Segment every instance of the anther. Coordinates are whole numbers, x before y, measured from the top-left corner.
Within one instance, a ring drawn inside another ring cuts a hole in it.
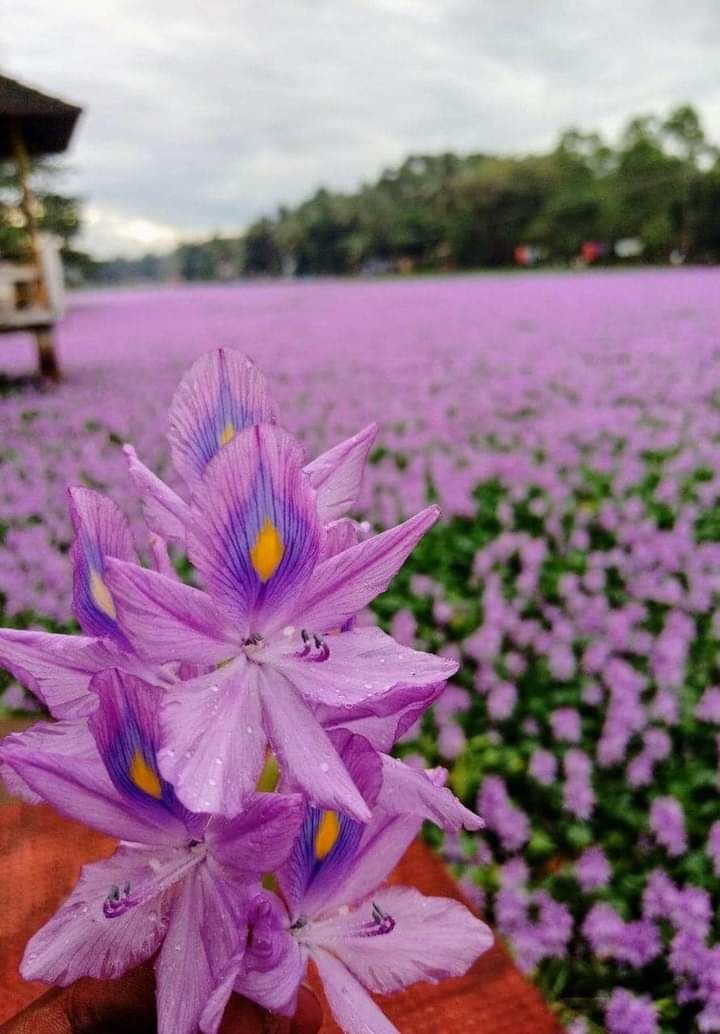
[[[121,890],[117,885],[112,885],[110,890],[103,904],[103,913],[106,918],[114,918],[123,914],[137,903],[137,902],[130,897],[131,887],[130,882],[126,882]]]
[[[324,662],[329,658],[330,654],[329,648],[323,636],[314,633],[310,634],[307,630],[303,629],[300,632],[303,645],[303,649],[296,655],[299,658],[303,658],[313,662]]]

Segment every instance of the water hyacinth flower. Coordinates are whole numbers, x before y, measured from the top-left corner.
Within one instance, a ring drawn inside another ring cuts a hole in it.
[[[647,996],[640,997],[635,995],[623,988],[619,987],[612,992],[606,1008],[605,1018],[609,1034],[658,1034],[659,1029],[657,1008]]]
[[[687,840],[683,808],[678,800],[670,796],[656,798],[652,803],[650,810],[649,819],[650,828],[658,844],[664,848],[671,857],[679,857],[687,851]]]
[[[610,866],[605,854],[600,846],[591,846],[582,853],[575,863],[574,870],[576,877],[584,893],[588,893],[606,886],[609,882],[612,874]]]
[[[370,997],[370,993],[391,993],[423,979],[433,981],[464,973],[474,960],[493,944],[490,929],[458,902],[425,896],[413,888],[381,886],[419,830],[422,819],[410,808],[400,815],[379,789],[376,773],[364,763],[366,755],[356,736],[344,743],[343,754],[366,798],[373,804],[373,818],[365,825],[347,816],[307,806],[304,821],[291,854],[277,872],[286,912],[275,906],[263,906],[264,942],[273,943],[276,956],[284,960],[274,981],[267,967],[254,961],[252,950],[234,957],[204,1013],[201,1027],[210,1034],[216,1031],[232,988],[262,1005],[291,1013],[309,958],[316,963],[332,1013],[346,1034],[390,1034],[397,1031]],[[444,776],[434,773],[422,773],[418,776],[436,788]]]
[[[70,490],[74,610],[85,636],[6,631],[0,637],[0,661],[38,695],[58,721],[8,738],[0,749],[0,763],[13,788],[122,841],[112,859],[86,867],[72,896],[28,944],[21,970],[26,977],[65,985],[82,976],[112,978],[156,954],[158,1029],[164,1034],[216,1029],[233,986],[269,1009],[291,1015],[309,958],[320,968],[334,1013],[347,1030],[393,1029],[366,993],[463,973],[493,940],[487,928],[460,904],[380,886],[426,819],[454,835],[484,824],[444,787],[446,772],[405,764],[388,753],[440,693],[458,666],[458,647],[438,658],[400,645],[375,626],[357,621],[358,613],[385,587],[439,512],[431,506],[399,526],[362,542],[346,513],[355,501],[374,425],[306,465],[299,443],[279,427],[263,381],[251,363],[220,351],[199,361],[176,395],[170,424],[174,463],[192,494],[188,503],[143,467],[132,450],[127,450],[150,529],[151,569],[141,567],[127,522],[113,502],[88,489]],[[176,578],[166,543],[185,545],[206,590],[189,587]],[[280,783],[274,795],[255,791],[270,747],[279,761]],[[262,888],[262,877],[278,871],[282,898]]]
[[[163,1034],[191,1034],[197,1029],[200,1013],[229,959],[241,950],[246,940],[249,909],[263,874],[273,870],[287,858],[304,813],[304,800],[297,794],[256,794],[239,817],[232,820],[188,812],[157,768],[159,698],[163,692],[115,669],[94,676],[91,689],[98,696],[98,706],[87,722],[87,747],[82,758],[66,752],[67,724],[43,725],[7,738],[0,749],[3,759],[33,790],[62,813],[122,841],[112,858],[86,866],[71,897],[29,942],[20,968],[24,977],[67,986],[83,975],[111,979],[159,952],[155,965],[159,1030]],[[71,745],[78,737],[77,723],[71,723]]]
[[[58,719],[83,719],[96,707],[96,696],[89,692],[89,682],[96,672],[115,666],[133,672],[154,682],[168,682],[172,678],[170,672],[148,664],[137,655],[118,622],[115,604],[106,581],[107,558],[114,557],[134,565],[139,564],[127,519],[111,500],[92,490],[78,487],[68,489],[69,510],[75,535],[70,552],[73,570],[73,611],[85,635],[71,635],[6,628],[0,629],[0,666],[8,670],[46,706],[52,716]]]
[[[314,801],[367,820],[370,814],[312,710],[319,706],[383,708],[383,700],[395,686],[404,685],[411,691],[443,682],[457,670],[457,663],[401,647],[377,628],[348,627],[358,612],[386,587],[415,544],[437,518],[438,510],[432,506],[402,525],[327,556],[329,538],[321,522],[315,492],[302,469],[302,451],[291,435],[266,423],[243,430],[219,451],[203,475],[202,490],[194,495],[188,540],[190,557],[207,588],[207,593],[121,560],[107,559],[108,581],[123,630],[139,655],[154,664],[182,661],[206,665],[210,672],[168,689],[162,703],[164,746],[159,756],[161,770],[188,808],[235,814],[256,785],[269,741],[283,768]]]
[[[277,411],[263,375],[247,357],[235,351],[221,348],[200,357],[183,378],[174,396],[169,415],[169,440],[173,464],[191,494],[201,487],[204,473],[212,459],[243,430],[254,425],[277,423]],[[308,480],[317,494],[318,514],[323,523],[330,526],[332,535],[349,545],[357,539],[352,521],[341,520],[356,501],[366,460],[378,430],[373,422],[357,434],[327,451],[305,467]],[[142,502],[144,515],[149,528],[168,542],[184,548],[192,516],[187,503],[140,461],[134,447],[125,445],[131,478]]]

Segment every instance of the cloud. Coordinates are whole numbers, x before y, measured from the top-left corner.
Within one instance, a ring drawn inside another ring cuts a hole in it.
[[[125,214],[90,203],[84,207],[84,225],[80,245],[99,257],[110,257],[121,255],[128,257],[139,257],[151,251],[158,254],[169,253],[179,243],[180,237],[177,230],[171,226]]]
[[[247,0],[96,0],[29,0],[0,15],[0,64],[12,74],[81,102],[87,109],[72,152],[73,186],[93,203],[96,235],[136,252],[155,225],[159,240],[178,235],[237,230],[282,202],[293,203],[320,185],[349,190],[412,151],[526,151],[548,145],[568,124],[614,132],[629,115],[691,101],[699,107],[711,136],[720,139],[720,81],[716,75],[720,12],[715,0],[655,0],[530,3],[524,0]]]

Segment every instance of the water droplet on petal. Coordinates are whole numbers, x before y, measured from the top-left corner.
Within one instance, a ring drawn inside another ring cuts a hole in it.
[[[324,762],[320,764],[320,768],[321,772],[326,773],[329,771],[329,765],[325,762]]]
[[[214,760],[215,764],[219,766],[223,764],[223,760],[221,756],[216,756]]]
[[[253,732],[253,727],[251,726],[247,726],[246,730],[248,734],[252,734]]]

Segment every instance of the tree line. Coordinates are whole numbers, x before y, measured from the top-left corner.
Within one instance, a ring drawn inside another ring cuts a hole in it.
[[[487,154],[414,155],[351,194],[320,189],[297,206],[281,206],[274,215],[257,219],[243,234],[181,244],[171,255],[97,263],[75,252],[75,260],[85,278],[109,282],[133,280],[228,280],[243,276],[342,275],[506,267],[519,261],[567,264],[579,261],[617,262],[623,256],[652,263],[669,261],[720,262],[720,149],[707,138],[696,110],[683,104],[664,117],[650,115],[631,118],[613,145],[599,134],[572,129],[562,133],[554,147],[545,153],[510,156]],[[72,259],[72,233],[64,236],[68,258]],[[3,208],[0,200],[0,249],[3,243]]]

